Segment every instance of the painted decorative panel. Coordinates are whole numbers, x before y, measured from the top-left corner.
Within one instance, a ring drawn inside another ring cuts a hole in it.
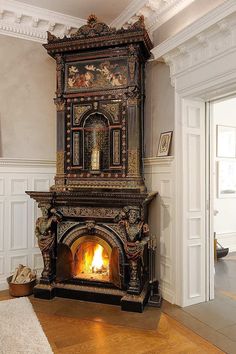
[[[120,130],[113,130],[113,165],[120,165],[121,163],[121,134]]]
[[[119,123],[120,119],[120,108],[121,110],[120,103],[118,102],[112,102],[108,103],[108,102],[106,103],[102,103],[101,102],[100,107],[110,113],[113,119],[113,123]]]
[[[81,119],[84,114],[85,113],[93,107],[89,104],[90,105],[73,105],[73,125],[80,125],[80,123]]]
[[[80,132],[73,132],[73,165],[78,166],[80,165],[81,157],[81,152],[80,145],[81,147],[80,140]]]
[[[68,64],[66,64],[66,75],[65,90],[69,92],[74,91],[94,90],[101,89],[114,88],[126,86],[128,82],[128,78],[127,59],[112,59],[106,60],[102,60],[96,60],[76,62]]]

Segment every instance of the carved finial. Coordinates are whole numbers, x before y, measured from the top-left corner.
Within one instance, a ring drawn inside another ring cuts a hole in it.
[[[143,15],[140,15],[138,20],[134,23],[133,24],[132,26],[131,24],[131,28],[139,29],[143,29],[145,28],[145,24],[144,17]]]
[[[88,18],[87,20],[87,24],[92,27],[92,26],[98,22],[98,20],[95,14],[91,14]]]

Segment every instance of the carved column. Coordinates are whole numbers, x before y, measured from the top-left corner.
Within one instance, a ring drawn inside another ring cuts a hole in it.
[[[58,54],[56,56],[56,61],[57,67],[56,65],[57,84],[56,97],[54,101],[57,111],[57,145],[56,168],[56,175],[55,179],[56,185],[56,189],[61,189],[64,184],[65,170],[64,171],[65,153],[65,117],[66,114],[65,109],[65,101],[63,97],[63,91],[64,63],[62,55]]]

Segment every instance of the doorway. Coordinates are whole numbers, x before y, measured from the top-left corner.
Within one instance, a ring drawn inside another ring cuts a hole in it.
[[[228,297],[236,299],[236,208],[236,96],[234,95],[211,101],[209,106],[210,108],[209,113],[210,139],[209,137],[210,155],[209,163],[210,171],[210,200],[211,202],[209,224],[210,243],[214,249],[214,271],[210,273],[210,299],[217,298]]]

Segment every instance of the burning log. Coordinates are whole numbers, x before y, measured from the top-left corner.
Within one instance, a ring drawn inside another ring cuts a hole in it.
[[[35,279],[36,279],[36,273],[29,268],[29,267],[18,264],[20,265],[16,268],[11,280],[11,283],[20,284],[24,284],[30,282]]]

